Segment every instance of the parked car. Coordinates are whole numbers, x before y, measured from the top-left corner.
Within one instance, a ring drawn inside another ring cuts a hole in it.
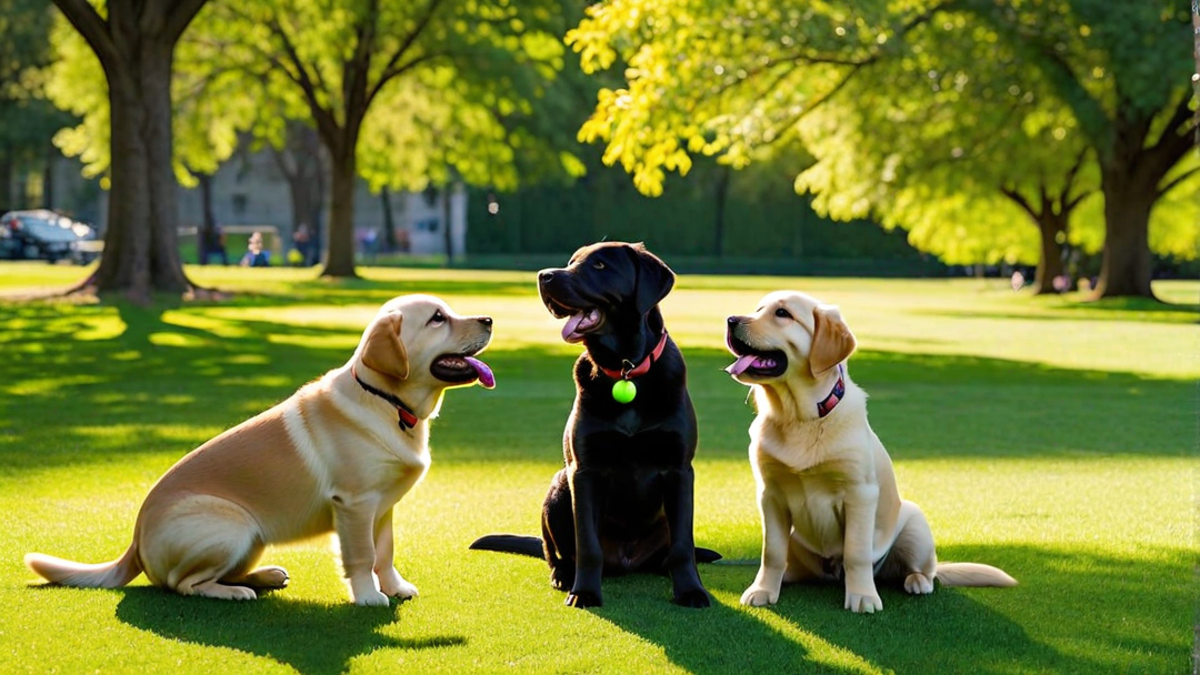
[[[11,211],[0,215],[0,258],[15,259],[42,259],[53,263],[66,259],[82,264],[89,263],[99,255],[95,230],[89,226],[48,210],[32,210],[28,211]]]

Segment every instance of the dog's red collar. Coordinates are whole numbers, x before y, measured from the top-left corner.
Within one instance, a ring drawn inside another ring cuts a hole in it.
[[[843,363],[838,363],[838,379],[830,393],[824,400],[818,402],[817,406],[819,417],[823,418],[832,412],[833,410],[844,397],[845,393],[845,368]]]
[[[636,366],[627,360],[623,361],[623,368],[619,371],[606,368],[597,364],[598,368],[607,376],[615,380],[628,380],[645,375],[649,371],[653,364],[659,360],[665,348],[668,333],[664,330],[655,348]]]
[[[398,424],[402,430],[407,430],[413,428],[420,420],[399,398],[394,395],[372,386],[357,376],[355,365],[351,365],[351,371],[353,376],[359,385],[367,392],[383,399],[395,407],[398,415]]]

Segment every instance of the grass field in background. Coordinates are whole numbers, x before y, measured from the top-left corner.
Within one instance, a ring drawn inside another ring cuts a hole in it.
[[[671,606],[669,580],[647,575],[605,580],[605,607],[583,611],[565,607],[539,560],[466,550],[476,535],[492,532],[536,533],[543,491],[561,462],[561,433],[573,394],[569,367],[579,348],[561,343],[558,323],[539,304],[531,273],[364,268],[362,281],[319,281],[312,270],[191,268],[194,280],[237,292],[228,302],[158,305],[0,302],[0,552],[0,671],[7,673],[484,673],[534,673],[1182,673],[1188,670],[1197,600],[1194,508],[1200,282],[1159,282],[1154,290],[1173,305],[1123,301],[1084,303],[1074,296],[1032,298],[992,281],[683,277],[663,307],[668,327],[684,351],[700,423],[696,516],[696,541],[724,553],[731,563],[702,566],[701,574],[716,603],[703,612]],[[126,548],[140,501],[160,474],[199,443],[288,396],[300,385],[346,360],[379,303],[409,291],[437,293],[461,313],[488,313],[496,318],[496,337],[485,358],[496,370],[497,389],[452,390],[432,431],[432,471],[396,508],[397,566],[420,590],[420,598],[385,609],[352,607],[327,542],[314,541],[268,551],[265,561],[288,567],[292,586],[252,604],[170,596],[138,580],[123,590],[40,588],[20,557],[35,550],[95,563],[114,558]],[[924,506],[943,558],[999,565],[1021,582],[1013,589],[945,589],[917,599],[883,588],[884,612],[862,617],[842,610],[842,590],[832,586],[785,587],[778,606],[746,609],[736,602],[755,574],[761,533],[745,449],[752,412],[744,388],[725,376],[724,316],[751,311],[765,291],[801,289],[840,306],[861,344],[849,370],[870,395],[870,419],[895,461],[902,494]],[[37,264],[0,265],[0,293],[66,285],[81,278],[81,269]]]

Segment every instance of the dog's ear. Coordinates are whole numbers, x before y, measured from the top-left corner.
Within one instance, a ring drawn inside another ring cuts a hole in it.
[[[629,245],[634,257],[634,263],[637,267],[637,287],[635,291],[635,300],[638,312],[644,315],[665,298],[672,289],[675,281],[675,274],[662,260],[647,250],[642,243]]]
[[[399,312],[394,312],[377,320],[365,340],[361,355],[363,365],[384,375],[403,380],[409,376],[410,369],[407,352],[400,335],[404,316]]]
[[[813,310],[815,325],[813,345],[809,357],[809,364],[811,372],[814,377],[829,370],[849,357],[856,348],[856,340],[836,307],[818,307]]]

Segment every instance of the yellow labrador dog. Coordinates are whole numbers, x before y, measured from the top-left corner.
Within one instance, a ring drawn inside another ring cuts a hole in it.
[[[930,526],[918,505],[900,498],[890,457],[867,421],[866,395],[848,376],[844,362],[856,349],[856,341],[836,307],[826,306],[802,292],[778,292],[766,295],[753,315],[727,318],[727,346],[738,359],[726,370],[738,381],[753,387],[758,414],[751,428],[750,458],[756,480],[763,527],[762,561],[757,577],[741,598],[742,605],[776,604],[782,582],[845,579],[845,608],[855,612],[872,612],[883,609],[875,581],[902,581],[907,593],[930,594],[936,577],[946,586],[1013,586],[1017,582],[998,568],[972,563],[938,564]]]
[[[344,571],[356,605],[388,605],[390,596],[406,599],[418,593],[393,567],[392,506],[422,478],[429,465],[428,422],[439,410],[445,389],[479,381],[489,389],[495,383],[490,369],[474,356],[489,344],[493,325],[490,317],[459,317],[438,298],[416,295],[394,298],[378,311],[349,362],[307,385],[282,403],[220,434],[180,460],[152,488],[138,513],[132,544],[121,558],[110,563],[86,565],[32,552],[24,560],[31,569],[51,582],[78,587],[120,587],[144,572],[153,584],[187,595],[243,600],[257,598],[256,589],[283,588],[289,577],[280,567],[254,567],[265,546],[337,531]]]

